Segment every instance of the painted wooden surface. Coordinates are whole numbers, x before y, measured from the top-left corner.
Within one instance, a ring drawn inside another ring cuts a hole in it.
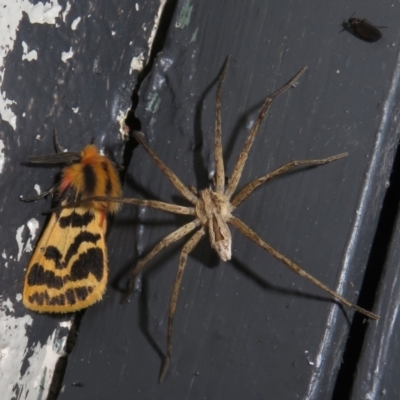
[[[126,207],[111,221],[108,242],[110,257],[110,284],[104,300],[78,316],[77,335],[70,328],[75,317],[39,315],[25,311],[19,301],[24,270],[46,217],[39,214],[50,207],[50,202],[20,203],[17,196],[34,192],[35,183],[44,190],[53,184],[56,170],[25,165],[28,155],[51,153],[53,128],[58,130],[63,146],[76,150],[93,140],[118,162],[126,164],[125,196],[152,198],[182,204],[186,204],[141,148],[125,141],[118,122],[132,105],[132,89],[137,88],[139,60],[149,56],[149,42],[162,5],[158,2],[111,2],[61,3],[55,24],[33,24],[24,13],[13,47],[5,58],[2,92],[17,103],[10,107],[17,117],[15,127],[5,120],[1,124],[4,164],[0,179],[5,191],[2,201],[2,325],[4,330],[1,363],[4,385],[15,398],[47,398],[57,358],[65,353],[67,336],[75,343],[68,357],[58,399],[163,398],[184,399],[221,398],[324,399],[351,392],[353,381],[338,389],[338,375],[354,313],[337,305],[318,289],[292,272],[233,230],[233,259],[222,263],[204,239],[189,258],[175,318],[172,361],[163,385],[157,382],[166,345],[167,307],[183,241],[162,252],[143,273],[141,289],[124,304],[120,304],[129,271],[159,240],[189,219],[142,208]],[[169,1],[156,42],[162,50],[145,73],[134,112],[152,148],[185,183],[207,188],[213,173],[213,134],[216,80],[227,54],[233,57],[223,91],[222,122],[226,174],[230,176],[234,163],[263,99],[306,65],[309,69],[299,84],[274,102],[256,140],[239,186],[293,159],[324,158],[347,150],[349,157],[326,166],[290,173],[259,188],[235,213],[263,239],[353,302],[358,300],[400,133],[397,126],[398,90],[399,5],[384,1],[377,7],[375,2],[322,2],[212,1]],[[342,22],[354,12],[384,27],[382,40],[370,44],[339,30]],[[352,395],[361,383],[370,380],[372,367],[362,353]],[[38,51],[37,60],[22,60],[22,41]],[[61,54],[72,49],[72,56],[63,63]],[[381,287],[391,278],[388,271],[382,278]],[[375,332],[381,323],[366,322]],[[365,340],[378,340],[368,332]]]

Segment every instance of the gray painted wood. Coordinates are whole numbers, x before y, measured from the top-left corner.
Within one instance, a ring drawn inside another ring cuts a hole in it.
[[[232,62],[223,93],[223,137],[227,173],[231,171],[250,124],[265,96],[285,82],[305,64],[310,69],[297,87],[274,103],[249,159],[241,184],[292,159],[324,157],[344,151],[351,153],[348,158],[331,165],[291,174],[262,187],[236,213],[271,244],[330,286],[341,289],[348,298],[356,300],[385,191],[398,134],[390,129],[393,113],[384,118],[397,61],[397,31],[388,29],[383,40],[372,45],[361,41],[345,32],[338,34],[338,25],[354,11],[327,3],[276,4],[257,2],[201,3],[179,2],[163,51],[141,89],[138,115],[151,146],[185,183],[205,188],[211,168],[215,82],[226,55],[232,54]],[[205,240],[191,256],[181,292],[174,329],[172,362],[164,384],[157,383],[166,342],[167,308],[181,244],[163,252],[149,267],[143,278],[143,290],[124,305],[119,306],[120,294],[110,289],[107,300],[88,310],[81,325],[80,338],[72,355],[65,379],[65,396],[109,398],[132,396],[139,398],[261,398],[331,398],[349,326],[345,313],[322,293],[234,232],[234,257],[230,263],[219,263]],[[110,236],[111,262],[117,287],[126,284],[120,268],[126,271],[162,238],[186,220],[147,210],[126,210],[136,224],[132,230],[125,213],[117,217]],[[130,167],[125,192],[186,204],[141,150],[136,148]],[[395,25],[396,8],[373,8],[363,5],[364,15],[391,27]],[[78,380],[84,384],[83,389],[67,386]]]
[[[399,305],[399,295],[400,291],[399,284],[399,220],[397,216],[394,233],[385,265],[384,272],[380,283],[376,301],[376,309],[381,317],[379,323],[371,325],[367,333],[363,347],[363,351],[362,356],[359,361],[357,372],[352,393],[352,399],[374,399],[379,398],[394,399],[399,397],[400,392],[399,383],[399,364],[398,360],[399,348],[399,319],[398,315]]]
[[[137,81],[139,70],[130,70],[132,60],[142,54],[145,62],[148,57],[148,42],[155,24],[159,2],[154,1],[138,5],[138,9],[130,2],[47,2],[45,9],[40,2],[34,7],[29,1],[17,3],[2,2],[0,14],[2,18],[2,44],[9,43],[5,40],[16,35],[8,46],[2,47],[7,54],[4,60],[1,94],[15,104],[8,106],[15,115],[15,128],[13,120],[6,121],[7,114],[3,110],[0,134],[4,164],[0,178],[2,191],[1,202],[1,263],[2,271],[0,323],[1,329],[1,398],[47,399],[53,380],[59,380],[59,373],[54,371],[66,353],[73,315],[42,315],[27,311],[21,303],[23,278],[32,250],[45,224],[46,216],[41,214],[51,207],[50,199],[27,204],[18,200],[21,195],[29,197],[36,195],[34,186],[39,185],[42,192],[53,186],[61,169],[27,165],[28,156],[54,153],[53,130],[57,129],[60,143],[71,151],[79,151],[92,141],[116,162],[121,163],[124,142],[119,129],[118,116],[127,112],[131,105],[130,94]],[[35,50],[38,56],[30,61],[24,59],[23,42],[29,47],[25,53]],[[73,56],[63,62],[61,53],[70,51]],[[9,30],[3,35],[5,20]]]
[[[396,120],[399,5],[390,3],[359,2],[350,9],[346,3],[316,2],[200,2],[178,1],[163,49],[141,87],[136,114],[151,146],[185,183],[206,188],[213,171],[213,133],[216,79],[228,53],[233,57],[223,91],[223,138],[226,173],[230,175],[247,133],[264,98],[306,65],[310,68],[296,87],[275,101],[253,147],[239,186],[293,159],[322,158],[348,150],[349,157],[326,166],[292,173],[273,181],[258,190],[235,213],[270,244],[351,301],[357,300],[398,141]],[[162,252],[143,273],[142,289],[125,304],[120,304],[128,273],[142,255],[149,251],[159,240],[189,219],[150,210],[126,207],[113,219],[108,239],[110,258],[110,286],[103,301],[88,309],[82,318],[76,344],[69,358],[59,399],[162,398],[185,399],[218,398],[331,399],[353,312],[339,308],[323,292],[289,270],[233,230],[233,260],[222,264],[205,239],[189,258],[175,318],[172,363],[163,385],[157,383],[166,344],[167,307],[183,241]],[[76,133],[64,145],[81,147],[94,137],[119,158],[122,147],[112,113],[114,103],[128,107],[135,75],[129,77],[127,68],[129,43],[133,39],[135,50],[146,46],[141,22],[130,15],[127,2],[110,11],[100,2],[87,7],[98,17],[93,25],[87,22],[78,41],[82,48],[64,104],[72,107],[81,96],[87,107],[79,115],[62,113],[59,103],[29,112],[29,129],[36,128],[22,148],[13,137],[21,158],[51,150],[52,128]],[[186,204],[139,146],[133,152],[124,187],[125,196],[152,198]],[[354,12],[385,27],[383,40],[373,44],[363,42],[346,32],[339,33],[340,23]],[[54,174],[24,167],[23,182],[51,181]],[[124,21],[119,30],[120,42],[95,39],[113,25],[108,20]],[[102,86],[95,83],[93,61],[100,51],[107,73]],[[44,209],[43,204],[19,205],[23,222]],[[59,317],[36,316],[50,333]],[[19,264],[15,285],[20,285],[28,255]],[[33,145],[38,132],[46,131],[45,146]],[[153,4],[145,15],[153,22],[156,8]],[[366,364],[357,379],[371,372]],[[47,91],[57,90],[53,83]]]

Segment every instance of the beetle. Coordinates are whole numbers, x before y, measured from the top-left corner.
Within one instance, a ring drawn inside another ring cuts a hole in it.
[[[352,34],[356,37],[360,39],[371,43],[377,41],[381,39],[382,35],[381,31],[374,25],[366,19],[362,19],[350,17],[347,22],[345,20],[342,25],[344,30],[346,30]]]

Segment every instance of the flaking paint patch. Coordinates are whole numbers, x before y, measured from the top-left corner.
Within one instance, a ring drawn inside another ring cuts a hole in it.
[[[58,360],[66,355],[66,343],[71,322],[65,321],[60,323],[59,327],[53,331],[44,344],[39,343],[35,343],[30,346],[28,339],[29,331],[33,321],[32,317],[28,314],[20,318],[16,318],[12,315],[13,311],[12,302],[7,299],[0,308],[0,333],[1,347],[0,370],[0,391],[4,399],[16,398],[30,400],[46,399],[48,397],[50,386]],[[23,369],[23,365],[28,365],[27,369]]]
[[[37,60],[37,51],[35,50],[30,50],[32,51],[28,52],[28,46],[26,42],[24,41],[23,40],[22,45],[23,49],[22,60],[32,61],[33,60]]]
[[[34,189],[39,197],[40,193],[41,195],[41,190],[40,185],[36,184],[34,185]]]
[[[28,338],[27,331],[32,324],[32,318],[28,315],[18,318],[13,316],[14,310],[12,301],[8,298],[1,302],[0,309],[0,389],[1,397],[5,399],[18,398],[25,398],[21,396],[15,397],[20,391],[20,385],[16,385],[16,377],[20,377],[20,371],[22,367],[22,363],[27,350]]]
[[[81,17],[76,18],[73,22],[72,21],[71,28],[72,30],[76,30],[79,23],[80,23],[81,19]]]
[[[68,59],[72,58],[74,53],[73,54],[72,48],[72,46],[68,52],[62,52],[61,56],[61,60],[65,63],[66,63]]]
[[[161,103],[161,99],[158,94],[159,93],[153,93],[150,97],[148,104],[146,107],[146,111],[153,112],[151,113],[155,113],[157,112],[159,108]]]
[[[154,19],[154,24],[149,37],[148,42],[148,47],[149,51],[148,52],[148,56],[150,56],[151,51],[153,47],[153,44],[155,36],[157,32],[160,21],[166,2],[166,0],[161,0],[159,4],[159,9],[158,7],[157,13]]]
[[[182,29],[189,25],[191,19],[191,15],[193,10],[193,5],[191,5],[191,0],[187,0],[183,6],[175,24],[175,27],[178,28]]]
[[[140,71],[142,70],[144,65],[145,60],[144,51],[137,56],[132,59],[130,66],[129,74],[131,75],[135,70]]]
[[[17,118],[11,108],[15,101],[7,97],[7,93],[2,90],[2,86],[5,72],[4,67],[4,61],[9,52],[14,49],[18,28],[25,12],[28,16],[30,23],[55,24],[60,12],[62,8],[59,4],[57,0],[51,0],[45,3],[39,2],[34,4],[29,0],[0,0],[0,47],[2,50],[0,53],[0,115],[3,121],[8,122],[13,129],[16,130]]]
[[[129,128],[125,123],[129,110],[128,108],[125,112],[121,110],[119,110],[116,119],[119,125],[119,131],[121,135],[122,139],[127,140],[129,139]]]
[[[24,243],[23,233],[25,229],[25,224],[17,228],[16,237],[18,247],[18,251],[17,260],[19,262],[23,252],[32,252],[33,248],[32,247],[32,243],[36,237],[37,232],[39,227],[39,222],[35,218],[31,218],[26,224],[28,228],[29,232],[29,236],[25,244]]]
[[[66,22],[66,18],[71,9],[71,5],[70,2],[67,2],[66,5],[66,7],[63,13],[62,14],[62,18],[64,23]]]

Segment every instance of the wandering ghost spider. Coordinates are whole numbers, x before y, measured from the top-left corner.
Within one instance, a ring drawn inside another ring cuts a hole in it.
[[[162,239],[136,266],[130,275],[129,288],[124,300],[133,292],[137,275],[141,272],[148,262],[164,248],[168,246],[197,229],[193,236],[185,243],[182,249],[169,307],[167,350],[159,381],[162,382],[166,374],[172,351],[172,338],[173,322],[180,288],[189,253],[193,250],[203,236],[208,233],[211,245],[223,261],[231,260],[231,234],[227,224],[232,224],[236,228],[245,236],[264,249],[296,273],[312,282],[341,303],[356,310],[372,319],[379,319],[377,315],[362,308],[352,303],[309,274],[296,264],[265,242],[243,222],[231,213],[257,188],[266,182],[288,171],[300,166],[315,166],[325,164],[346,157],[348,153],[343,153],[323,159],[292,161],[263,176],[256,179],[249,183],[232,198],[236,189],[256,134],[272,102],[275,98],[294,86],[299,79],[306,71],[307,67],[303,68],[284,86],[270,95],[264,102],[236,163],[233,173],[226,186],[221,136],[221,96],[222,86],[226,76],[229,59],[228,57],[219,79],[216,98],[215,147],[215,160],[216,170],[213,188],[208,188],[198,191],[191,187],[184,185],[174,172],[166,166],[147,144],[142,132],[133,132],[134,136],[158,167],[176,188],[194,206],[188,207],[153,200],[106,198],[96,197],[87,200],[112,201],[150,207],[177,214],[192,215],[195,219],[179,228]]]

